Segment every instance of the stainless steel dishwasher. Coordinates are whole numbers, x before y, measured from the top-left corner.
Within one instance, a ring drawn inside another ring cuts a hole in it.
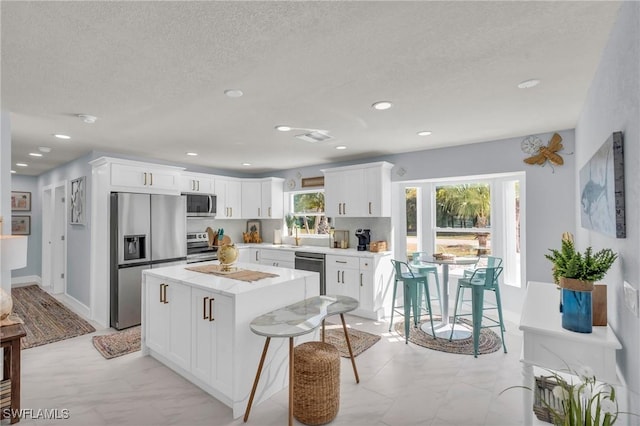
[[[295,269],[317,272],[320,274],[320,295],[326,295],[325,263],[325,254],[321,253],[295,251]]]

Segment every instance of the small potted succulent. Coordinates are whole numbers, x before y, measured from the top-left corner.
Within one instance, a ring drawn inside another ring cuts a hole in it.
[[[572,234],[565,232],[562,238],[562,245],[560,250],[550,249],[551,253],[544,256],[553,263],[553,275],[555,282],[562,288],[562,297],[563,327],[573,331],[588,333],[592,332],[592,305],[591,292],[594,287],[594,282],[602,279],[618,257],[611,249],[603,249],[594,253],[592,248],[588,247],[584,253],[576,251]]]

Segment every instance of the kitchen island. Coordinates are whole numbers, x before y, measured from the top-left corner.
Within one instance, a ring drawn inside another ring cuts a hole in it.
[[[268,273],[278,276],[247,282],[188,270],[185,265],[145,270],[143,274],[142,295],[142,353],[153,357],[231,408],[234,418],[241,417],[246,407],[264,340],[250,331],[250,321],[262,314],[311,297],[319,295],[319,273],[263,265],[238,263],[237,268]],[[263,368],[263,380],[257,390],[254,403],[259,403],[287,386],[288,347],[284,341],[273,346]],[[296,338],[296,343],[317,339],[317,332]],[[197,265],[216,264],[212,262]]]

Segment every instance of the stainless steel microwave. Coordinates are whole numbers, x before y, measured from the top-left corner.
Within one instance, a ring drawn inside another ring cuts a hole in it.
[[[216,214],[216,195],[200,194],[196,194],[186,193],[187,217],[214,217]]]

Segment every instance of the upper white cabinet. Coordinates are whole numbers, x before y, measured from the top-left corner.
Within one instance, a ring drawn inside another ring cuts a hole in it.
[[[217,203],[217,218],[239,219],[242,218],[242,213],[241,202],[242,198],[241,194],[242,190],[241,180],[216,176],[214,180],[214,194],[216,195]]]
[[[134,162],[113,162],[111,165],[111,185],[117,189],[128,190],[138,192],[161,193],[180,193],[180,178],[182,168]]]
[[[180,186],[181,192],[186,193],[191,193],[214,194],[214,189],[215,189],[213,177],[211,175],[196,173],[182,173],[180,181]]]
[[[283,187],[284,179],[278,178],[266,178],[264,179],[246,179],[242,181],[242,217],[247,219],[256,218],[275,219],[282,218],[284,213],[284,198]]]
[[[325,176],[325,211],[328,216],[337,217],[389,217],[391,213],[391,170],[393,164],[386,162],[377,162],[352,166],[342,167],[322,170]]]

